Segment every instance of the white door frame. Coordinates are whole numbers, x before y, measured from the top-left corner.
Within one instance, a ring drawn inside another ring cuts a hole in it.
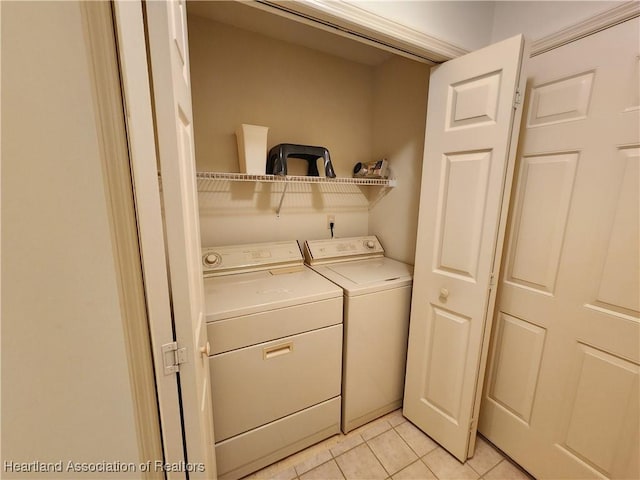
[[[157,151],[162,179],[163,215],[168,264],[173,323],[177,353],[181,351],[178,376],[182,409],[183,433],[187,459],[192,469],[188,469],[190,478],[215,478],[216,467],[214,445],[212,396],[210,381],[205,305],[199,224],[199,211],[196,179],[187,19],[186,0],[169,0],[164,2],[144,1],[145,22],[152,87]]]
[[[157,165],[154,125],[151,102],[144,22],[141,1],[116,0],[114,4],[114,16],[116,28],[129,146],[143,271],[155,372],[165,463],[179,463],[185,460],[179,393],[176,375],[164,375],[162,345],[174,341],[168,279]],[[167,478],[172,479],[186,478],[184,472],[166,472]]]

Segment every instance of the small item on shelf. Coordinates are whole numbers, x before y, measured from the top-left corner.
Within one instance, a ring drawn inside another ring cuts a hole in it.
[[[329,152],[326,148],[322,147],[291,144],[278,144],[270,149],[267,157],[266,172],[268,174],[279,175],[283,176],[287,175],[287,158],[290,157],[306,160],[308,164],[307,176],[312,176],[319,177],[319,172],[317,166],[317,159],[323,158],[326,177],[332,178],[336,177],[331,161]]]
[[[353,177],[374,178],[388,178],[388,162],[386,158],[373,162],[365,163],[359,162],[354,166],[353,173]]]
[[[267,141],[268,127],[245,124],[241,124],[236,130],[237,143],[238,147],[240,172],[255,175],[264,175],[264,166],[267,150]]]

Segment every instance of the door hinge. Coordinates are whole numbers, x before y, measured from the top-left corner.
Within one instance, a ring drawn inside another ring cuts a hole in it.
[[[179,372],[180,365],[187,362],[187,351],[186,347],[180,349],[177,342],[173,342],[162,345],[162,351],[164,366],[164,374],[168,375]]]
[[[522,95],[519,89],[517,89],[515,93],[513,108],[516,109],[522,104]]]

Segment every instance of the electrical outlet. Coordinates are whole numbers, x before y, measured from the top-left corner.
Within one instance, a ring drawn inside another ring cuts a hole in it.
[[[335,215],[327,215],[327,227],[325,228],[329,229],[331,228],[331,224],[333,223],[335,228]]]

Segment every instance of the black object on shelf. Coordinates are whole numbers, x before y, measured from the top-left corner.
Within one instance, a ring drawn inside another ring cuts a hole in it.
[[[303,159],[309,163],[308,167],[307,176],[319,176],[319,172],[317,166],[317,160],[323,158],[325,173],[326,177],[332,178],[336,177],[331,161],[329,152],[325,147],[310,146],[291,144],[278,144],[270,149],[267,157],[266,170],[266,174],[280,175],[282,176],[287,175],[287,157]]]

